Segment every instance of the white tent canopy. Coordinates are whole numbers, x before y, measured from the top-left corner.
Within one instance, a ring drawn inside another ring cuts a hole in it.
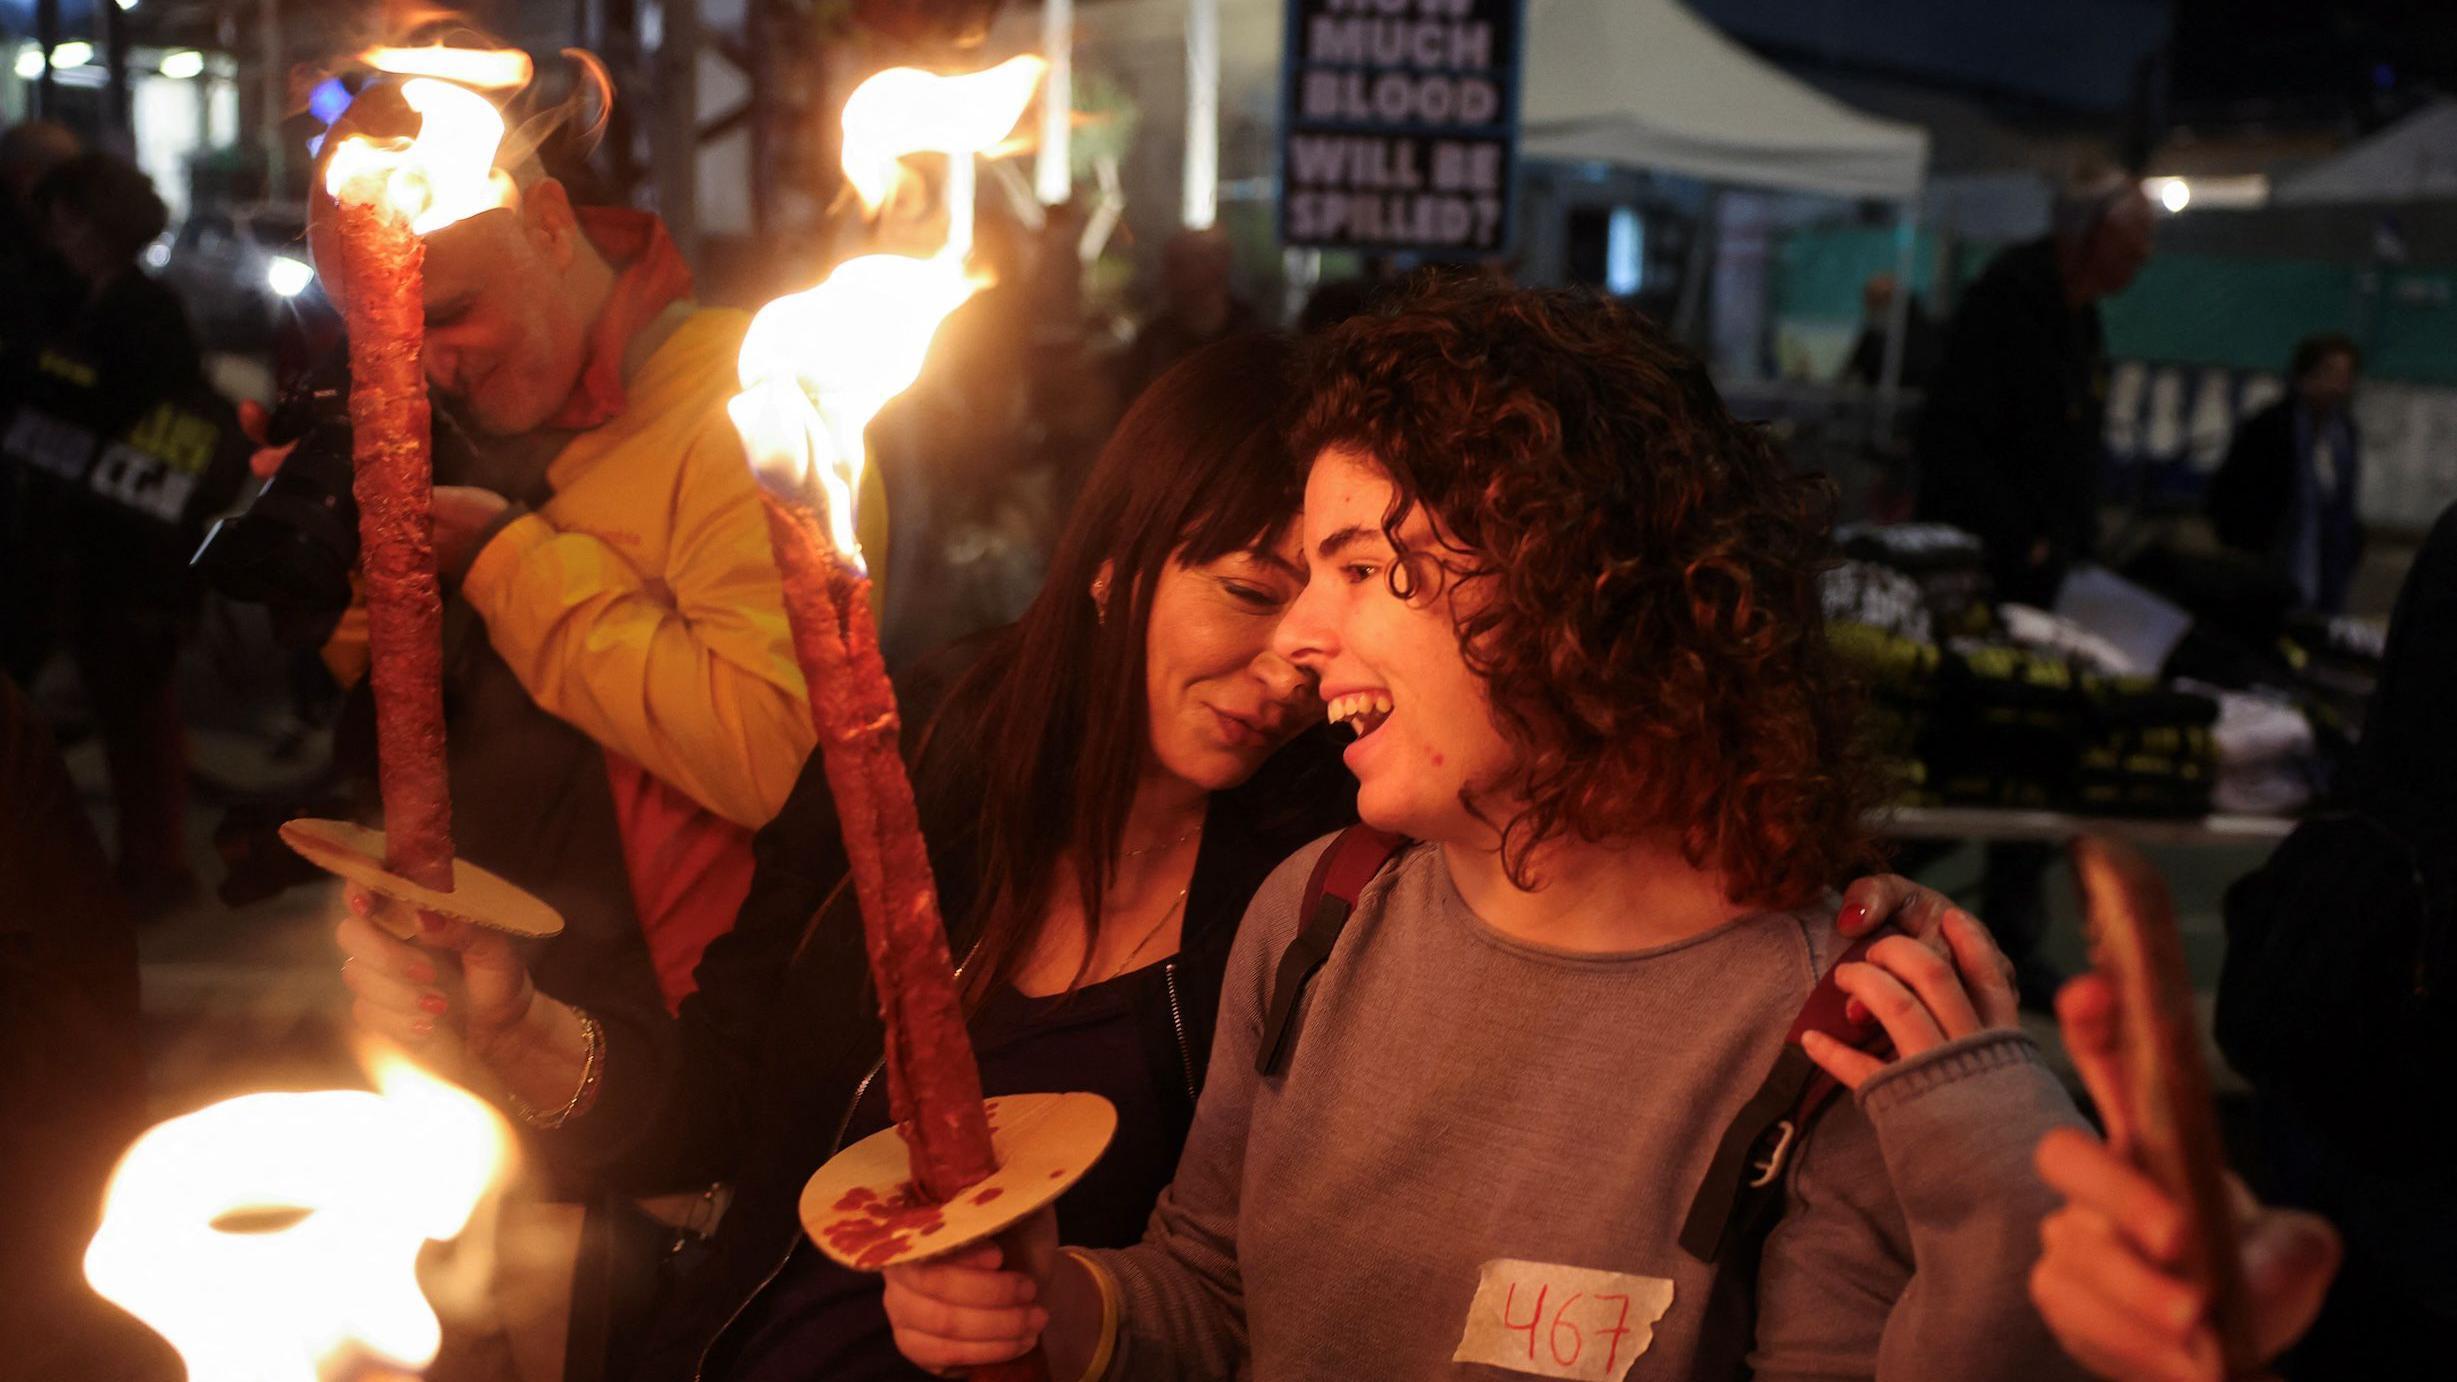
[[[1521,153],[1532,158],[1590,161],[1683,174],[1718,183],[1905,202],[1917,197],[1925,174],[1928,138],[1920,127],[1866,116],[1816,91],[1755,56],[1673,0],[1528,0]]]
[[[1927,162],[1928,136],[1919,126],[1870,117],[1818,92],[1757,57],[1673,0],[1527,0],[1522,107],[1522,155],[1666,171],[1720,183],[1905,202],[1919,195]],[[1103,53],[1117,68],[1151,74],[1182,61],[1188,0],[1078,1],[1079,50]],[[1224,102],[1231,107],[1275,111],[1286,0],[1219,0]],[[1022,48],[1038,37],[1016,20],[1012,38]]]
[[[2441,100],[2423,108],[2336,155],[2275,182],[2270,199],[2278,203],[2389,202],[2457,196],[2457,101]]]

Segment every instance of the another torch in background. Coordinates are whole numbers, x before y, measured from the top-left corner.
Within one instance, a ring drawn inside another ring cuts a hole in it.
[[[376,1092],[251,1093],[157,1125],[132,1144],[112,1176],[101,1225],[85,1256],[86,1275],[96,1290],[163,1335],[186,1363],[188,1382],[314,1382],[339,1370],[358,1377],[426,1367],[438,1351],[442,1327],[418,1284],[416,1265],[427,1242],[457,1238],[505,1167],[511,1139],[501,1119],[475,1097],[396,1058],[376,1064]]]
[[[898,712],[878,648],[854,521],[869,420],[916,379],[939,323],[979,287],[962,263],[969,236],[971,159],[1005,140],[1025,112],[1042,67],[1025,57],[979,73],[948,77],[902,68],[876,75],[849,98],[843,120],[847,179],[874,207],[895,183],[903,154],[938,151],[950,157],[948,242],[931,258],[871,254],[844,263],[816,288],[773,302],[756,317],[740,352],[742,391],[729,406],[759,479],[826,772],[839,812],[886,1033],[885,1063],[894,1128],[849,1148],[817,1173],[804,1191],[800,1216],[814,1240],[840,1263],[867,1270],[946,1252],[996,1233],[1063,1192],[1101,1154],[1115,1125],[1115,1110],[1094,1094],[1028,1095],[984,1102],[900,745]],[[1046,1374],[1037,1354],[974,1376],[1035,1379]]]

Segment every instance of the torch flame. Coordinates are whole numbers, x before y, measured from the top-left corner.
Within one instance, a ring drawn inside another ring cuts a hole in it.
[[[415,1369],[433,1360],[441,1328],[417,1283],[414,1264],[425,1241],[457,1236],[504,1166],[509,1140],[500,1118],[474,1097],[395,1058],[375,1071],[379,1090],[244,1095],[161,1124],[134,1142],[112,1176],[100,1229],[85,1256],[86,1275],[94,1288],[163,1334],[185,1361],[190,1382],[315,1382],[320,1368],[354,1345],[392,1364]]]
[[[325,189],[336,198],[376,201],[407,220],[414,234],[423,235],[482,212],[514,204],[514,189],[510,177],[493,165],[507,127],[496,105],[463,85],[428,77],[413,77],[400,85],[403,100],[422,117],[421,129],[413,139],[378,140],[356,135],[343,139],[328,160]]]
[[[863,82],[849,97],[841,113],[843,171],[865,205],[875,209],[888,197],[900,158],[927,151],[966,159],[998,147],[1015,128],[1048,66],[1042,58],[1025,54],[983,71],[947,76],[909,67],[886,69]]]
[[[740,350],[739,373],[743,389],[727,406],[763,482],[791,494],[814,478],[822,490],[832,539],[840,555],[859,563],[854,509],[866,456],[863,432],[876,413],[915,381],[939,324],[981,286],[952,259],[869,254],[842,264],[819,286],[769,302],[755,317]]]
[[[866,459],[864,431],[877,412],[916,380],[940,323],[985,283],[966,271],[960,228],[951,225],[951,241],[932,257],[872,254],[843,263],[815,288],[774,300],[758,312],[740,348],[739,375],[744,390],[727,405],[761,482],[797,500],[815,479],[824,501],[833,542],[842,557],[859,567],[855,504]],[[885,198],[898,158],[916,152],[942,152],[964,160],[998,145],[1019,121],[1046,64],[1036,57],[1021,57],[982,72],[948,77],[903,67],[879,73],[854,90],[843,111],[844,165],[848,178],[870,206]]]
[[[520,49],[466,49],[437,44],[420,47],[376,46],[361,54],[361,61],[375,70],[398,75],[439,78],[482,90],[516,90],[527,85],[535,72],[530,55]]]

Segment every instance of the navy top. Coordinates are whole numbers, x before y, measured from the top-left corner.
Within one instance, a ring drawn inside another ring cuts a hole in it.
[[[1134,1025],[1137,1000],[1166,1004],[1173,960],[1139,968],[1067,995],[1032,997],[1002,986],[970,1022],[986,1096],[1079,1090],[1100,1094],[1118,1108],[1118,1129],[1108,1151],[1057,1203],[1061,1242],[1119,1248],[1139,1241],[1153,1205],[1174,1172],[1177,1147],[1159,1102],[1162,1082],[1184,1085],[1185,1070],[1159,1068]],[[730,1368],[712,1368],[709,1375],[739,1382],[802,1382],[929,1378],[897,1352],[881,1300],[881,1277],[839,1266],[804,1239],[773,1284],[754,1299],[735,1332],[742,1342]],[[888,1126],[885,1080],[874,1077],[855,1106],[846,1145]]]

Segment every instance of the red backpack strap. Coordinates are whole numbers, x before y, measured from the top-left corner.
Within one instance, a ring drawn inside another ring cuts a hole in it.
[[[1847,995],[1833,982],[1840,965],[1860,960],[1874,943],[1893,929],[1880,928],[1848,946],[1811,992],[1791,1026],[1774,1064],[1725,1132],[1693,1201],[1679,1239],[1683,1249],[1701,1260],[1714,1263],[1767,1226],[1783,1198],[1782,1175],[1812,1122],[1842,1086],[1806,1055],[1801,1038],[1815,1030],[1846,1045],[1878,1054],[1891,1042],[1874,1018],[1857,1024],[1846,1017]]]
[[[1362,891],[1408,844],[1404,837],[1360,824],[1343,830],[1319,857],[1308,881],[1301,906],[1302,928],[1280,957],[1256,1059],[1256,1072],[1269,1077],[1285,1066],[1290,1044],[1289,1035],[1299,997],[1315,972],[1327,961]]]

